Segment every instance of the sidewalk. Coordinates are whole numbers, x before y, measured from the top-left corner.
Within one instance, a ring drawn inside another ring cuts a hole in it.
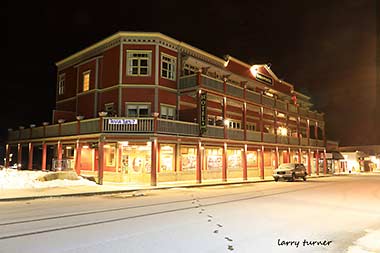
[[[152,190],[176,188],[181,187],[185,188],[200,187],[215,186],[239,184],[244,184],[268,182],[274,181],[272,176],[263,179],[257,178],[248,179],[247,181],[241,181],[241,179],[232,179],[226,182],[222,182],[219,180],[209,180],[197,185],[194,181],[172,182],[158,183],[158,186],[142,185],[129,185],[105,182],[103,185],[83,186],[80,185],[76,186],[72,186],[48,188],[16,189],[0,190],[0,202],[15,201],[39,199],[45,198],[62,197],[85,196],[108,194],[125,193],[130,192],[132,195],[138,191],[147,190]],[[332,175],[321,175],[319,176],[313,175],[309,177],[311,178],[328,176]]]

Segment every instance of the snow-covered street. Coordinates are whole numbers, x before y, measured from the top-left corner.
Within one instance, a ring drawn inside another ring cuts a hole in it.
[[[313,179],[307,181],[285,182],[272,182],[243,185],[218,186],[199,188],[175,188],[167,190],[142,190],[140,195],[120,194],[86,197],[77,197],[0,203],[0,253],[25,252],[32,253],[59,252],[219,252],[379,252],[380,237],[380,177],[355,175]]]

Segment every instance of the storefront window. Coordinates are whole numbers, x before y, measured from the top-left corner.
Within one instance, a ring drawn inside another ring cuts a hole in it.
[[[181,167],[183,171],[191,170],[195,170],[196,168],[196,148],[194,147],[181,147]]]
[[[109,167],[115,166],[115,162],[116,156],[115,158],[116,150],[116,145],[114,144],[106,144],[108,145],[104,145],[104,149],[106,164],[106,166],[111,166]]]
[[[151,163],[151,146],[149,145],[130,145],[122,147],[121,168],[123,172],[128,173],[150,173]]]
[[[174,145],[161,145],[160,148],[160,172],[169,171],[174,171]]]
[[[258,166],[257,157],[257,151],[247,151],[247,167],[249,168],[256,167]]]
[[[227,151],[228,163],[227,161],[228,169],[231,170],[235,170],[242,169],[242,153],[241,149],[228,149]]]
[[[221,170],[222,168],[222,148],[206,148],[206,169],[209,170]]]

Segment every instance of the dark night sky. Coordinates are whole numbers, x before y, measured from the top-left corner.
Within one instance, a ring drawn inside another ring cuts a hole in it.
[[[340,145],[370,144],[375,127],[374,123],[375,97],[375,77],[376,9],[374,0],[320,1],[227,1],[214,0],[210,1],[151,1],[119,1],[82,1],[72,2],[66,1],[43,3],[45,1],[28,1],[22,4],[14,1],[1,10],[1,16],[8,28],[5,41],[1,40],[7,56],[2,62],[1,86],[2,116],[0,127],[4,136],[8,127],[16,128],[20,125],[27,126],[32,123],[39,125],[44,121],[50,121],[55,100],[56,70],[54,63],[118,31],[150,31],[162,33],[221,57],[225,54],[229,54],[250,64],[259,63],[271,63],[274,71],[279,77],[295,85],[295,89],[311,96],[316,109],[326,113],[327,134],[329,139],[340,141]]]

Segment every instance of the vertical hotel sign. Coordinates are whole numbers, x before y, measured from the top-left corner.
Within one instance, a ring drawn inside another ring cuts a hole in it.
[[[201,93],[200,96],[200,132],[203,133],[207,131],[207,93]]]

